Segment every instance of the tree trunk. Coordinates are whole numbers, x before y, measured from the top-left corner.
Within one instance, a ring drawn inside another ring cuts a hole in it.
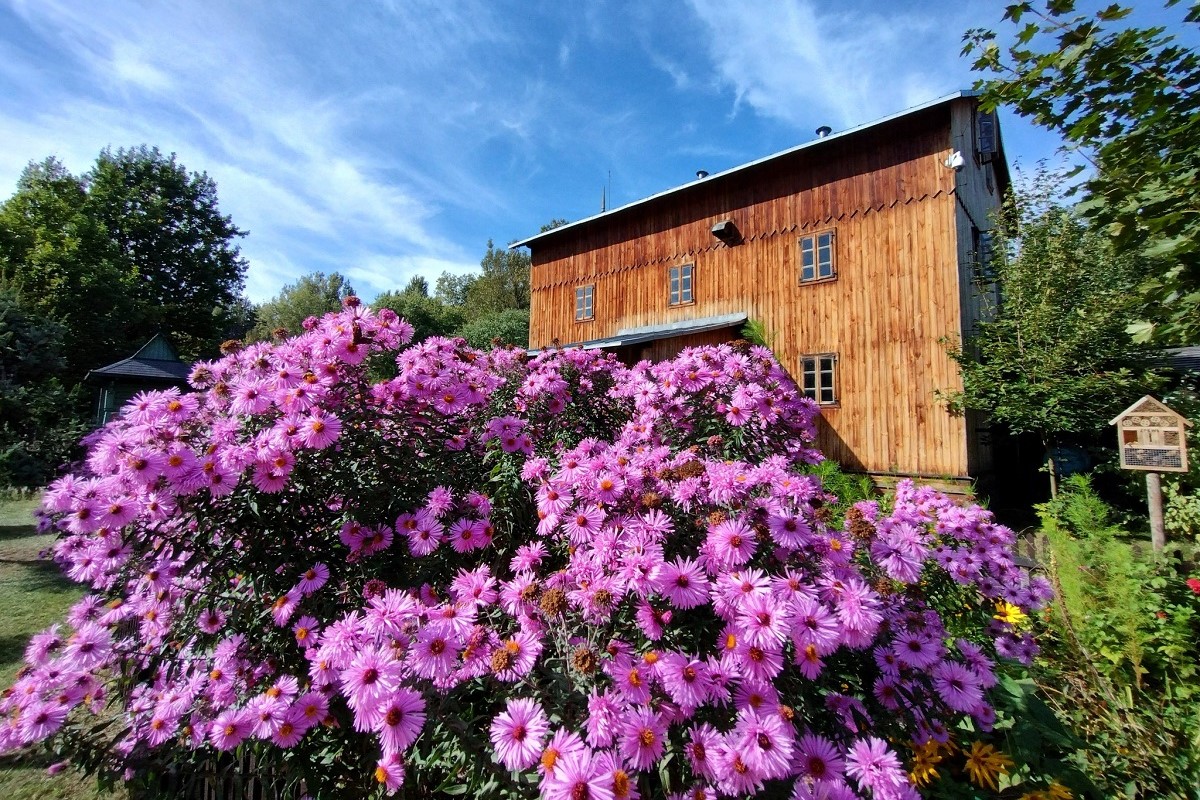
[[[1056,500],[1058,491],[1058,475],[1051,442],[1043,439],[1043,444],[1046,450],[1047,458],[1047,465],[1049,476],[1051,498]]]

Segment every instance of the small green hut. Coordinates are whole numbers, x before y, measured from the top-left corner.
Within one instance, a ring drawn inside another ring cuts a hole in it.
[[[84,381],[99,386],[96,418],[97,425],[102,425],[117,415],[125,404],[137,393],[149,390],[160,390],[175,386],[186,389],[190,366],[181,360],[174,346],[164,334],[158,333],[130,357],[101,368],[90,371]]]

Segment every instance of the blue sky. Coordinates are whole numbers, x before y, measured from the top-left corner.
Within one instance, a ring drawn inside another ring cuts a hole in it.
[[[605,185],[611,208],[691,180],[699,168],[715,172],[809,140],[819,124],[843,130],[971,85],[974,78],[959,53],[964,29],[998,25],[1004,3],[969,0],[840,0],[694,0],[572,3],[393,0],[254,2],[0,0],[0,198],[9,195],[26,163],[54,154],[76,173],[87,170],[103,146],[155,145],[216,180],[222,209],[250,234],[240,243],[249,261],[246,294],[259,303],[307,271],[343,272],[364,298],[405,284],[411,276],[475,269],[490,237],[502,243],[531,235],[552,218],[578,219],[598,212]],[[1027,166],[1054,153],[1055,139],[1007,115],[1001,120],[1009,159]]]

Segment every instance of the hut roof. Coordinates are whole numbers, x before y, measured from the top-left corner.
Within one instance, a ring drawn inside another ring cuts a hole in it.
[[[89,372],[85,380],[93,382],[105,379],[124,378],[140,381],[180,384],[186,382],[191,368],[181,360],[173,345],[165,335],[158,333],[130,357]]]

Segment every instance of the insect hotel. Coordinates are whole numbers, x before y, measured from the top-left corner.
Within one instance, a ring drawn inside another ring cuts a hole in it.
[[[1117,425],[1121,468],[1146,471],[1148,504],[1152,545],[1155,551],[1161,552],[1165,546],[1165,531],[1162,499],[1161,472],[1184,472],[1188,470],[1186,443],[1186,428],[1191,427],[1191,422],[1148,394],[1112,419],[1109,425]]]
[[[1192,426],[1191,422],[1151,396],[1144,396],[1109,422],[1117,425],[1121,468],[1157,472],[1187,472],[1186,428]]]

